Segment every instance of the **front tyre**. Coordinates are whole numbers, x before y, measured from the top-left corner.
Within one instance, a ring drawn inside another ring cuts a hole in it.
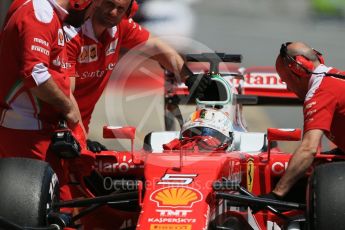
[[[344,196],[345,192],[345,162],[337,162],[335,163],[330,163],[321,165],[316,167],[314,172],[309,181],[309,185],[307,197],[307,213],[309,229],[312,230],[335,229],[343,228],[345,225],[345,220],[344,216],[345,210],[345,200]]]
[[[51,209],[53,201],[59,201],[59,187],[58,180],[56,175],[48,163],[38,160],[23,158],[2,158],[0,161],[0,216],[21,226],[36,227],[47,226],[47,214]]]

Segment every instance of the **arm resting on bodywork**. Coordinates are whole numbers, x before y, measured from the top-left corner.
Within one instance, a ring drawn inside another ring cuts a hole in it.
[[[286,195],[291,188],[300,178],[304,176],[307,170],[311,165],[317,152],[323,134],[323,130],[314,129],[316,130],[310,130],[305,133],[303,137],[302,142],[293,155],[289,162],[288,168],[285,173],[280,180],[273,191],[277,195],[282,197]]]

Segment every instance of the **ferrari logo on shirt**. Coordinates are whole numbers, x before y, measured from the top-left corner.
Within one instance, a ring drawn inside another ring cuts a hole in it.
[[[93,44],[95,45],[86,46],[82,46],[81,49],[78,59],[78,62],[81,63],[88,63],[93,62],[98,60],[97,47],[97,45]]]
[[[65,44],[64,39],[64,34],[62,29],[59,29],[58,32],[58,45],[60,46],[64,46],[64,42]]]

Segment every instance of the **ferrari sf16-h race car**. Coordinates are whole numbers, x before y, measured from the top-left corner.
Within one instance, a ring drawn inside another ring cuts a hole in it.
[[[75,200],[59,201],[59,185],[56,175],[47,163],[30,159],[6,158],[0,160],[0,229],[98,229],[187,230],[218,229],[341,229],[345,224],[343,216],[345,209],[343,194],[345,189],[343,178],[344,156],[325,154],[317,154],[314,164],[308,172],[292,189],[284,201],[261,198],[257,196],[270,192],[284,172],[292,154],[283,152],[277,146],[276,141],[298,141],[301,137],[301,130],[268,128],[266,133],[248,131],[241,113],[243,104],[252,104],[297,103],[296,97],[288,91],[273,69],[262,68],[234,69],[226,63],[241,63],[241,55],[211,54],[187,55],[187,60],[195,65],[190,69],[200,73],[199,77],[210,77],[212,84],[202,97],[195,99],[196,111],[183,123],[177,105],[191,100],[187,88],[183,85],[172,84],[165,90],[166,104],[166,129],[171,129],[174,118],[180,121],[181,131],[152,132],[145,137],[143,150],[135,150],[133,144],[135,137],[135,127],[122,127],[104,126],[103,137],[129,139],[132,143],[130,151],[103,151],[99,154],[82,153],[74,159],[66,160],[67,164],[73,162],[69,183]],[[209,62],[208,70],[198,69],[199,62]],[[63,212],[64,208],[75,208],[73,216]]]

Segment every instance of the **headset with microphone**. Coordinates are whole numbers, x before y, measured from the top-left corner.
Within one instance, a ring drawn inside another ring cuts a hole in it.
[[[280,54],[281,57],[288,60],[288,67],[293,73],[299,77],[303,78],[310,77],[311,74],[323,74],[326,76],[331,76],[342,79],[345,79],[345,75],[339,74],[322,72],[320,73],[313,72],[314,70],[314,66],[313,62],[306,57],[302,55],[297,55],[293,57],[292,56],[288,54],[288,50],[287,47],[293,42],[286,42],[281,45]],[[323,64],[325,63],[324,59],[321,53],[313,48],[313,50],[320,63]]]
[[[130,17],[132,9],[134,3],[132,3],[136,0],[131,0],[131,1],[128,8],[126,13],[127,17]]]
[[[72,9],[78,11],[82,11],[89,7],[92,1],[90,0],[70,0],[69,2]]]

